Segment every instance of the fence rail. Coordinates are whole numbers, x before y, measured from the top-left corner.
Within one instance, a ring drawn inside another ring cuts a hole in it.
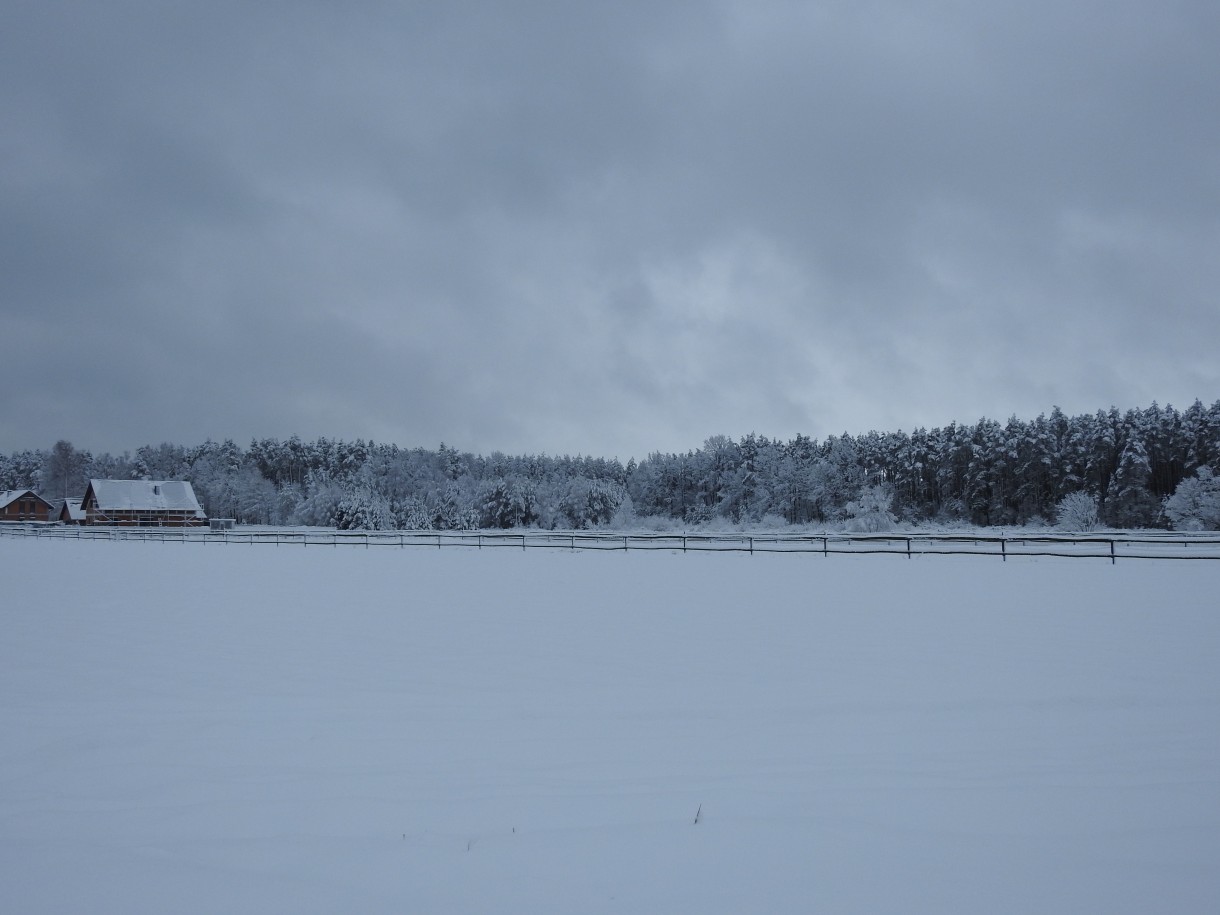
[[[564,549],[569,550],[773,553],[930,556],[945,555],[1012,557],[1051,557],[1109,559],[1164,559],[1187,560],[1220,559],[1220,534],[1186,533],[992,535],[969,533],[785,534],[781,533],[671,533],[580,531],[402,531],[384,532],[291,528],[259,528],[216,530],[200,528],[88,527],[21,523],[0,525],[0,536],[85,540],[144,541],[175,543],[294,545],[305,547],[372,547]]]

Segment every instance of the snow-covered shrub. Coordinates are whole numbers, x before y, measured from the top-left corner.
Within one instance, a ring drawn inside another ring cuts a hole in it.
[[[1195,531],[1208,530],[1220,530],[1220,478],[1216,477],[1208,466],[1200,466],[1193,477],[1182,480],[1173,494],[1164,503],[1164,513],[1175,530]]]
[[[848,502],[844,509],[849,517],[844,527],[846,531],[872,533],[893,530],[897,520],[890,510],[893,497],[892,492],[887,486],[876,485],[863,488],[855,501]]]
[[[660,533],[680,532],[686,528],[682,520],[666,515],[652,514],[654,515],[636,515],[630,528],[638,530],[645,530]]]
[[[958,526],[970,516],[969,508],[961,498],[948,498],[941,504],[933,519],[935,524],[943,526]]]
[[[790,527],[788,520],[778,513],[771,512],[763,515],[757,523],[756,528],[759,530],[769,531],[774,530],[782,530]]]
[[[1056,525],[1061,531],[1088,532],[1095,530],[1099,523],[1098,503],[1096,498],[1084,492],[1074,492],[1063,497],[1055,507]]]
[[[731,518],[715,514],[710,514],[696,524],[690,525],[700,532],[712,534],[724,534],[737,532],[741,529],[741,525],[735,522]]]

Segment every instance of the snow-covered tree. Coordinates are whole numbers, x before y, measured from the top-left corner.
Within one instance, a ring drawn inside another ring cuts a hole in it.
[[[847,504],[846,509],[848,517],[846,529],[850,531],[873,533],[892,530],[897,520],[890,510],[894,494],[887,485],[874,485],[866,487],[862,490],[858,499]]]
[[[42,481],[44,458],[42,451],[26,450],[21,452],[14,452],[6,459],[0,462],[0,490],[27,489],[40,490]]]
[[[390,503],[393,526],[400,530],[431,530],[435,529],[434,520],[434,512],[423,499],[412,497],[403,501],[395,500]]]
[[[1139,435],[1131,435],[1122,449],[1117,468],[1111,480],[1108,497],[1104,507],[1104,516],[1110,526],[1120,528],[1134,528],[1150,526],[1154,524],[1159,513],[1159,504],[1149,490],[1151,467],[1144,443]]]
[[[334,519],[335,526],[341,530],[387,530],[393,528],[392,515],[388,504],[385,499],[366,486],[350,486],[345,491],[344,496],[336,508]]]
[[[1172,496],[1167,499],[1164,505],[1164,513],[1175,530],[1195,531],[1206,530],[1220,530],[1220,477],[1216,477],[1208,466],[1200,466],[1193,477],[1182,480]]]
[[[535,525],[538,519],[538,504],[536,487],[531,481],[517,477],[489,481],[482,492],[481,505],[481,526],[488,528],[500,528],[505,529]]]
[[[308,475],[305,486],[309,494],[299,502],[293,515],[290,519],[291,523],[311,526],[330,527],[335,526],[338,509],[346,494],[343,487],[326,473],[318,473]]]
[[[138,478],[148,480],[176,480],[189,479],[190,461],[183,446],[167,443],[163,443],[158,446],[143,446],[137,449],[134,468]]]
[[[90,466],[92,462],[92,458],[88,451],[78,451],[69,441],[61,440],[54,445],[44,461],[42,476],[42,494],[45,498],[54,499],[78,498],[82,496],[88,484]]]
[[[1090,494],[1079,491],[1064,496],[1055,507],[1056,523],[1060,530],[1075,532],[1089,532],[1095,530],[1099,523],[1098,500]]]
[[[433,523],[435,528],[451,530],[473,530],[479,527],[479,514],[474,504],[474,497],[465,490],[461,483],[455,481],[447,484],[441,492],[434,512]]]
[[[624,488],[618,484],[601,480],[576,477],[569,482],[559,502],[559,508],[570,528],[581,529],[606,525],[615,515],[619,506],[627,496]]]

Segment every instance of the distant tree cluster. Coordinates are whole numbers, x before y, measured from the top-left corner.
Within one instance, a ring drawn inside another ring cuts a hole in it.
[[[751,434],[737,441],[718,435],[686,454],[652,454],[638,463],[587,457],[472,455],[442,445],[436,450],[324,439],[253,440],[245,450],[231,441],[187,447],[168,444],[141,447],[133,454],[94,456],[61,440],[50,450],[0,455],[0,489],[33,488],[51,499],[80,496],[89,478],[189,479],[208,515],[258,524],[302,524],[354,529],[584,528],[706,524],[835,526],[855,530],[885,530],[898,523],[997,526],[1053,523],[1079,530],[1102,524],[1120,528],[1172,526],[1182,529],[1220,528],[1220,484],[1210,470],[1220,466],[1220,400],[1208,408],[1198,401],[1183,412],[1169,406],[1068,416],[1057,408],[1031,421],[982,419],[972,425],[813,439],[801,436],[785,442]]]

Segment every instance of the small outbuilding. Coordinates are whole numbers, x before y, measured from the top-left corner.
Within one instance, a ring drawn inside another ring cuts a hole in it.
[[[27,489],[0,492],[0,521],[35,521],[46,522],[52,519],[54,506],[32,490]]]
[[[78,499],[66,499],[60,508],[57,516],[59,523],[80,525],[85,523],[86,515],[82,505],[82,500]]]
[[[189,482],[182,481],[108,480],[91,480],[81,502],[84,519],[81,523],[89,525],[150,526],[191,526],[207,524],[207,518],[200,505]]]

